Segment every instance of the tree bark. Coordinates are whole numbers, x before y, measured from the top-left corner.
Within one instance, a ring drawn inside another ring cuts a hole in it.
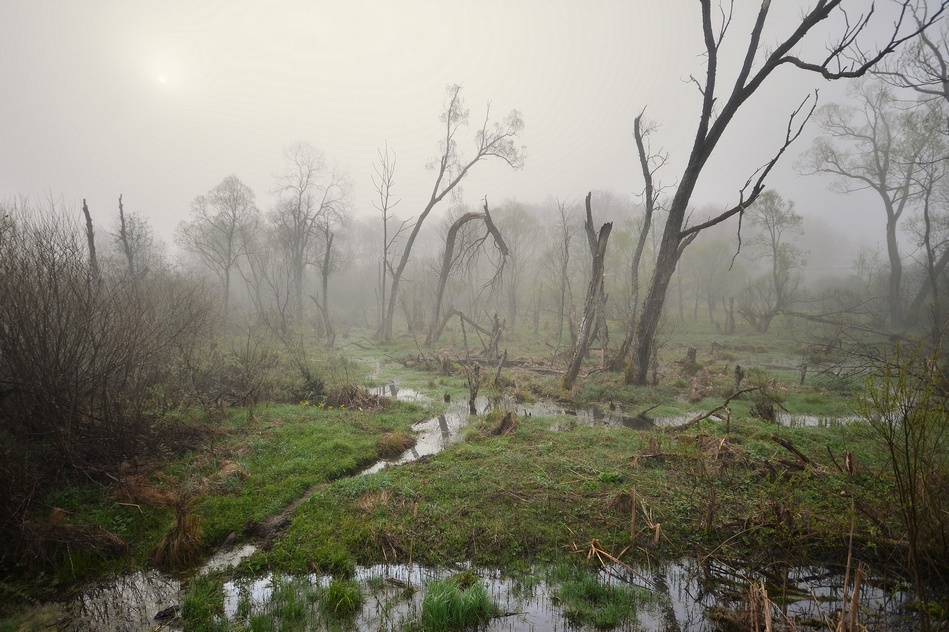
[[[604,223],[600,229],[593,258],[592,272],[585,303],[583,316],[581,320],[571,361],[563,378],[562,387],[566,390],[571,389],[579,373],[582,361],[588,351],[596,323],[600,293],[602,289],[604,274],[605,257],[608,240],[612,227],[612,223]]]
[[[596,319],[590,340],[599,339],[601,347],[601,367],[606,368],[609,363],[609,335],[606,317],[606,302],[605,283],[601,281],[596,299],[597,303]],[[585,201],[586,216],[584,227],[590,250],[591,258],[596,259],[598,246],[598,238],[593,223],[591,202],[592,192],[588,192]]]
[[[328,291],[329,277],[332,270],[332,248],[335,234],[327,228],[325,249],[323,261],[320,272],[321,272],[322,302],[323,330],[326,337],[326,344],[327,348],[332,348],[335,343],[335,331],[331,322],[328,304]]]

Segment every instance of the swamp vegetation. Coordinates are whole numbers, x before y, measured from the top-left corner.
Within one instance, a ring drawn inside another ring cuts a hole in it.
[[[389,622],[390,628],[451,629],[505,618],[482,585],[478,569],[500,569],[529,583],[544,576],[563,619],[580,628],[637,627],[635,603],[657,599],[654,581],[641,586],[605,581],[601,573],[656,567],[687,558],[738,569],[732,604],[711,610],[701,625],[733,630],[771,616],[790,629],[817,629],[850,614],[827,610],[823,620],[782,619],[781,606],[802,597],[788,595],[787,572],[818,563],[892,592],[912,588],[916,597],[905,597],[903,627],[924,614],[937,624],[945,620],[946,488],[945,396],[931,389],[922,394],[913,388],[912,368],[919,356],[888,359],[903,370],[854,397],[844,380],[814,374],[800,383],[797,368],[779,361],[787,349],[747,341],[730,348],[705,335],[709,343],[694,355],[669,344],[657,388],[622,386],[622,375],[593,374],[565,393],[548,359],[516,354],[497,376],[486,362],[477,408],[451,447],[398,466],[368,468],[413,446],[413,425],[444,409],[441,400],[466,400],[471,359],[354,339],[338,355],[310,361],[324,392],[290,403],[218,404],[176,411],[175,425],[189,429],[189,444],[123,465],[107,481],[65,480],[44,490],[20,533],[37,541],[25,556],[5,552],[4,630],[66,624],[70,615],[56,605],[91,579],[149,566],[186,574],[168,625],[183,622],[187,629],[350,629],[367,599],[396,580],[352,581],[364,569],[381,564],[436,569],[469,568],[460,579],[450,573],[424,586],[400,579],[406,599],[420,589],[417,615]],[[225,610],[225,582],[251,582],[265,575],[273,579],[266,605],[239,600],[235,610]],[[186,579],[212,552],[251,544],[250,555],[231,565]],[[609,415],[576,414],[597,409],[639,420],[637,427],[605,422]],[[357,387],[370,383],[400,384],[414,404],[383,395],[400,389]],[[776,410],[788,419],[823,420],[813,424],[776,424]],[[746,372],[736,398],[735,363]],[[926,415],[914,425],[899,410]],[[784,584],[753,579],[785,574]]]

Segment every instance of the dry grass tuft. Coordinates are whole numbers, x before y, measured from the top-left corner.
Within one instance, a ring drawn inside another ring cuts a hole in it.
[[[415,445],[416,441],[412,435],[400,432],[389,432],[384,434],[378,439],[376,451],[380,458],[388,459],[397,457]]]
[[[178,498],[175,503],[176,514],[174,522],[156,546],[151,558],[152,563],[158,566],[168,568],[179,568],[189,566],[200,560],[203,550],[202,531],[200,517],[192,512],[193,507],[190,500]]]
[[[363,387],[351,384],[338,386],[329,390],[326,394],[325,405],[337,408],[345,408],[364,411],[375,411],[387,408],[392,403],[389,398],[371,394]]]
[[[169,490],[160,488],[151,483],[147,475],[139,474],[130,474],[122,477],[119,481],[114,493],[116,500],[128,503],[148,505],[159,507],[168,507],[173,505],[175,501],[175,494]]]
[[[384,507],[388,505],[390,501],[390,490],[386,489],[382,489],[367,492],[360,497],[358,503],[359,509],[364,512],[370,512],[379,507]]]

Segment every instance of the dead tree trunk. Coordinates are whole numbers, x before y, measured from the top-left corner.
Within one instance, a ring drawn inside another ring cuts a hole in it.
[[[502,334],[506,324],[506,320],[502,321],[496,312],[493,317],[493,322],[492,329],[487,350],[486,351],[486,357],[493,359],[499,357],[500,353],[499,349],[499,345]]]
[[[604,273],[605,254],[608,240],[612,227],[612,223],[605,223],[600,229],[594,254],[590,284],[588,289],[583,313],[571,361],[564,376],[562,385],[565,390],[572,388],[580,369],[581,364],[588,351],[596,321],[599,303],[598,298],[602,288]]]
[[[86,223],[86,234],[90,259],[90,280],[93,285],[98,285],[100,278],[100,272],[97,258],[94,233],[93,225],[90,212],[85,199],[83,199],[82,206],[82,210],[84,214]]]
[[[489,233],[494,239],[495,244],[502,254],[502,258],[498,275],[503,267],[505,258],[510,254],[508,248],[501,235],[491,218],[488,208],[487,200],[485,199],[483,213],[466,213],[453,223],[448,232],[440,273],[432,322],[426,340],[426,345],[433,345],[441,334],[440,319],[441,304],[444,296],[444,292],[453,263],[455,244],[458,232],[466,223],[476,220],[483,220]],[[487,234],[475,245],[479,247],[487,238]]]
[[[120,193],[118,200],[119,216],[120,223],[119,232],[119,240],[124,254],[127,260],[129,278],[135,280],[137,276],[134,260],[134,251],[129,237],[123,203],[122,196]]]
[[[605,284],[601,282],[597,297],[597,315],[591,339],[599,339],[601,347],[601,363],[604,369],[609,363],[609,336],[606,318],[606,299]],[[592,193],[588,192],[585,201],[586,216],[584,227],[590,249],[591,257],[595,259],[598,245],[596,232],[593,224],[591,202]]]
[[[639,273],[642,259],[651,226],[652,218],[661,188],[654,185],[655,171],[664,164],[666,157],[662,154],[653,152],[648,146],[648,136],[655,127],[647,125],[644,129],[642,120],[643,112],[634,121],[634,135],[645,185],[643,193],[644,207],[643,223],[633,256],[630,269],[631,289],[631,300],[624,339],[613,357],[609,360],[607,368],[618,371],[624,365],[633,341],[635,329],[635,320],[639,305],[640,283]]]
[[[469,389],[469,398],[468,402],[469,406],[469,414],[477,414],[476,401],[480,386],[481,370],[481,365],[475,362],[473,369],[469,368],[466,369]]]
[[[322,300],[321,311],[323,319],[323,330],[326,337],[326,345],[328,349],[334,347],[336,333],[330,319],[328,300],[328,291],[329,277],[332,270],[332,248],[335,234],[327,229],[324,257],[320,271],[321,275]]]

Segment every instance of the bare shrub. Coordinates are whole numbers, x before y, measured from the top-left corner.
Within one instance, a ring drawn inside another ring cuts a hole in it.
[[[189,377],[187,367],[214,332],[216,307],[202,287],[168,271],[159,271],[142,280],[92,275],[82,228],[55,209],[16,209],[4,218],[0,236],[0,425],[4,462],[0,470],[0,527],[15,527],[28,512],[39,491],[52,481],[78,471],[93,479],[113,478],[120,464],[167,447],[167,412],[186,400]]]
[[[929,352],[921,343],[909,348],[900,345],[877,359],[874,374],[867,380],[864,396],[855,400],[853,405],[856,412],[868,421],[867,428],[885,453],[894,482],[895,506],[908,546],[907,568],[913,576],[919,598],[924,600],[927,583],[924,578],[930,573],[944,574],[949,556],[949,488],[945,474],[949,469],[949,388],[943,367],[945,358],[938,348]]]

